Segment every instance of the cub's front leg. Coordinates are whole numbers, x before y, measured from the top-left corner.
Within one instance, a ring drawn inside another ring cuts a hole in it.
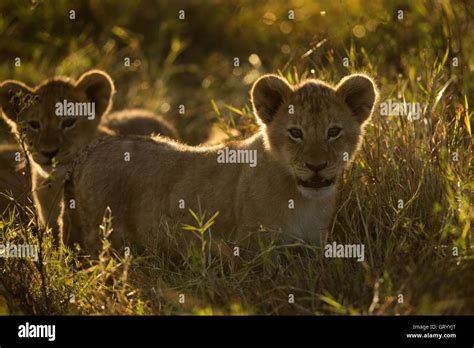
[[[33,170],[32,175],[33,200],[38,212],[40,223],[43,227],[50,227],[53,232],[53,236],[55,243],[59,243],[59,225],[58,221],[60,216],[64,183],[66,174],[66,170],[64,166],[59,166],[50,173],[40,170]]]

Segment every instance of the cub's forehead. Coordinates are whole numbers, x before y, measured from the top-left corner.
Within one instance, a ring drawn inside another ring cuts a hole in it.
[[[292,102],[295,104],[295,109],[298,109],[303,112],[317,118],[323,117],[332,118],[337,117],[344,109],[344,103],[341,98],[337,95],[336,91],[332,86],[328,85],[323,82],[315,80],[311,80],[304,83],[295,89],[295,91]]]
[[[34,95],[39,98],[28,108],[24,112],[25,117],[32,118],[45,117],[49,119],[55,114],[56,106],[57,102],[63,103],[64,100],[74,102],[86,100],[86,96],[75,88],[73,84],[65,80],[49,80],[35,88]]]
[[[62,99],[75,96],[79,94],[76,90],[73,84],[67,81],[61,80],[52,80],[42,85],[36,90],[36,94],[41,97],[39,98],[44,101],[54,99],[52,100]]]
[[[300,85],[296,87],[295,91],[298,96],[305,98],[309,98],[316,95],[320,95],[324,96],[335,95],[335,91],[333,87],[321,81],[317,80],[307,80]]]
[[[65,100],[68,102],[74,102],[87,101],[87,98],[83,92],[79,90],[70,82],[63,80],[51,80],[41,85],[36,89],[35,93],[39,98],[37,104],[35,104],[35,111],[43,111],[47,113],[51,112],[51,110],[55,110],[56,106],[56,103],[61,102],[61,103]]]

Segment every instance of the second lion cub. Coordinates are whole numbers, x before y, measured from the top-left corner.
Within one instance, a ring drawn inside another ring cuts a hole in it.
[[[51,226],[56,234],[59,229],[57,221],[59,215],[64,175],[67,166],[84,147],[99,137],[125,134],[144,135],[160,134],[171,137],[175,137],[175,130],[164,119],[145,110],[126,110],[107,113],[111,107],[115,88],[112,78],[106,72],[99,70],[92,70],[85,73],[76,81],[68,78],[56,77],[46,80],[34,87],[29,87],[20,81],[8,80],[0,83],[0,106],[6,119],[17,139],[23,139],[30,160],[33,195],[33,199],[38,210],[41,224]],[[85,105],[92,107],[93,114],[86,117],[76,110],[70,114],[59,113],[63,104],[80,105],[80,111],[86,110]],[[6,181],[0,188],[0,190],[12,189],[15,183]],[[19,146],[15,152],[22,153]],[[13,170],[9,176],[16,175]]]
[[[302,239],[318,243],[330,224],[335,209],[338,178],[350,160],[357,152],[362,140],[364,125],[371,115],[377,94],[373,81],[365,75],[355,74],[346,77],[335,87],[317,80],[309,80],[297,86],[291,85],[277,75],[265,75],[255,82],[251,94],[254,111],[261,124],[261,130],[250,138],[210,147],[190,147],[162,137],[146,139],[127,137],[111,139],[91,148],[76,165],[65,188],[65,203],[63,209],[63,232],[70,242],[78,242],[90,253],[94,254],[99,246],[99,226],[106,208],[111,207],[113,218],[112,244],[116,247],[129,243],[147,244],[151,237],[159,233],[158,226],[162,215],[182,222],[191,223],[188,207],[195,211],[220,212],[212,229],[213,236],[227,236],[239,241],[262,226],[281,233],[284,240]],[[68,204],[72,199],[76,204],[71,208]]]

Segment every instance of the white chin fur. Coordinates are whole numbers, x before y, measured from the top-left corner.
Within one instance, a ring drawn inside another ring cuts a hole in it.
[[[299,191],[304,197],[309,198],[315,198],[327,196],[331,195],[336,193],[336,186],[337,185],[333,184],[332,185],[316,189],[309,188],[299,185],[297,186]]]

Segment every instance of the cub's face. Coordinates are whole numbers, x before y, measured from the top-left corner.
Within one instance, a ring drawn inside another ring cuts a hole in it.
[[[52,164],[53,160],[60,164],[69,163],[74,157],[76,153],[89,144],[95,135],[102,116],[110,106],[111,98],[114,89],[112,81],[108,75],[99,71],[92,71],[85,74],[75,83],[60,79],[54,79],[47,81],[36,88],[30,88],[19,81],[5,81],[0,86],[0,98],[2,110],[8,119],[13,122],[15,131],[25,139],[25,144],[33,160],[41,166],[48,166]],[[84,107],[90,103],[94,103],[94,117],[88,117],[83,113],[63,116],[59,103],[64,105],[64,100],[73,105],[82,105],[80,111],[86,111]]]
[[[337,178],[358,150],[362,136],[364,124],[370,117],[376,97],[376,92],[372,81],[364,75],[352,75],[345,78],[334,88],[316,80],[310,80],[297,87],[291,86],[284,80],[274,75],[267,75],[257,81],[252,90],[252,100],[256,114],[265,125],[268,144],[273,155],[286,167],[293,177],[299,191],[307,197],[333,192]]]

